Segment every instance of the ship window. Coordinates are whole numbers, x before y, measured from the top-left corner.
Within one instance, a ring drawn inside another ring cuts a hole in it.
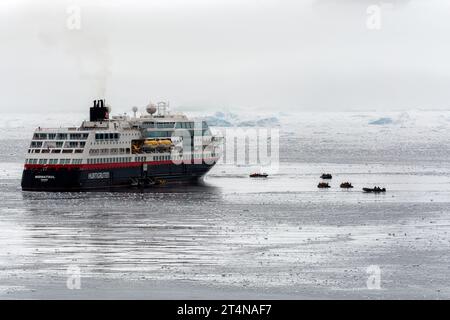
[[[38,148],[42,147],[42,142],[40,142],[32,141],[31,144],[31,148]]]
[[[58,133],[57,135],[57,139],[63,140],[67,139],[67,134],[63,133]]]
[[[59,149],[54,149],[50,152],[53,153],[61,153],[61,150]]]
[[[147,133],[147,137],[170,137],[170,132],[168,131],[151,131]]]
[[[63,142],[59,141],[57,143],[56,141],[56,146],[57,148],[61,148],[63,146]]]
[[[43,133],[35,133],[33,137],[33,139],[38,140],[43,140],[47,139],[47,134]]]
[[[157,128],[173,128],[175,123],[173,122],[160,122],[162,123],[157,123]]]

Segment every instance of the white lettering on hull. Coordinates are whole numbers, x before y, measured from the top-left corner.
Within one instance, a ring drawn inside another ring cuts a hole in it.
[[[93,173],[89,173],[88,175],[88,179],[109,179],[110,177],[110,172],[95,172]]]

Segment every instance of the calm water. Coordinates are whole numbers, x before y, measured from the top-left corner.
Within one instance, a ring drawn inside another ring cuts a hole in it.
[[[377,118],[377,114],[345,113],[302,114],[284,118],[281,127],[280,170],[266,179],[250,179],[247,174],[255,168],[218,165],[212,170],[202,185],[154,189],[144,192],[41,193],[21,192],[20,179],[24,155],[34,123],[24,123],[13,117],[0,130],[4,137],[0,142],[0,193],[2,200],[0,217],[0,297],[12,297],[25,292],[40,293],[42,280],[65,287],[66,269],[74,265],[79,267],[83,278],[99,281],[137,281],[141,280],[186,281],[215,288],[248,288],[257,292],[282,292],[287,294],[315,292],[327,297],[350,293],[363,297],[425,297],[450,298],[450,166],[449,113],[411,112],[407,114],[391,114],[394,123],[382,126],[368,125],[370,121]],[[366,268],[371,265],[380,266],[382,290],[368,290]],[[332,189],[318,190],[316,186],[322,172],[333,172]],[[361,187],[374,185],[386,186],[388,193],[379,195],[361,193]],[[350,180],[356,188],[348,191],[338,189],[340,182]],[[61,121],[56,119],[40,119],[43,123]]]

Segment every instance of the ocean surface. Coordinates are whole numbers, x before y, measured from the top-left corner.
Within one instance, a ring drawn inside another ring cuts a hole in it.
[[[252,179],[248,176],[256,167],[219,164],[215,166],[200,185],[156,188],[144,191],[63,193],[21,192],[20,180],[26,151],[35,126],[52,127],[79,125],[85,115],[4,115],[0,123],[0,298],[104,298],[113,297],[128,298],[251,298],[255,297],[316,298],[450,298],[450,111],[428,111],[413,110],[405,112],[363,112],[278,114],[280,135],[279,170],[272,172],[268,179]],[[326,190],[317,189],[322,172],[332,173],[331,188]],[[365,194],[360,188],[375,185],[387,187],[386,194]],[[80,289],[69,290],[66,280],[79,271]],[[355,188],[341,191],[339,183],[350,180]],[[380,286],[372,286],[373,270]]]

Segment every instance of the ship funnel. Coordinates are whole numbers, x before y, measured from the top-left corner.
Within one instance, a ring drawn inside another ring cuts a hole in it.
[[[108,120],[109,118],[109,114],[110,110],[109,109],[105,104],[105,100],[104,99],[100,99],[98,100],[94,100],[93,103],[93,107],[90,108],[90,121],[101,121]]]

